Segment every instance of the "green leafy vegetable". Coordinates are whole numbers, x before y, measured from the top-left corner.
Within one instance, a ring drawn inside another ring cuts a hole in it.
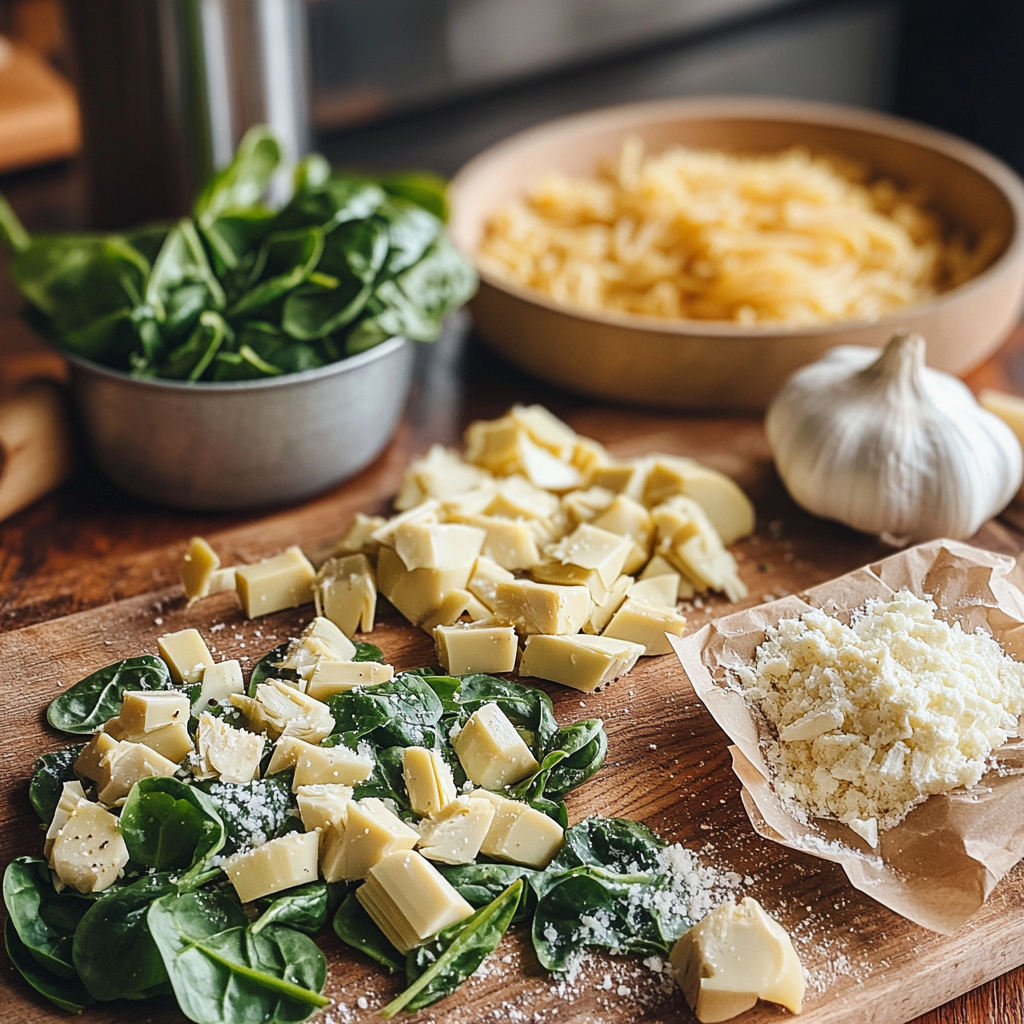
[[[284,834],[298,821],[290,812],[295,805],[291,789],[294,772],[290,768],[265,778],[242,784],[224,783],[213,779],[197,783],[195,787],[208,796],[225,828],[224,854],[243,852]]]
[[[590,817],[565,831],[563,847],[548,866],[548,873],[566,872],[583,865],[599,866],[618,873],[631,874],[660,871],[660,854],[667,844],[650,829],[641,823],[622,818]]]
[[[401,955],[383,934],[367,913],[353,893],[344,900],[334,917],[333,926],[335,933],[341,941],[365,954],[392,973],[404,969]]]
[[[57,893],[54,888],[49,869],[42,858],[24,856],[11,861],[4,874],[3,885],[4,901],[12,923],[23,946],[42,968],[59,978],[73,979],[77,977],[72,958],[73,937],[80,920],[91,905],[91,900],[74,892]]]
[[[379,647],[367,642],[355,642],[356,652],[353,657],[353,661],[366,661],[382,663],[384,660],[383,653]]]
[[[475,908],[483,907],[490,903],[516,881],[522,879],[528,884],[517,909],[514,921],[528,920],[532,915],[536,900],[533,894],[533,886],[543,873],[523,866],[508,864],[482,862],[463,865],[435,865],[440,872],[468,903]]]
[[[292,929],[273,924],[254,935],[238,903],[219,893],[202,891],[161,897],[149,906],[147,921],[182,1012],[198,1024],[302,1021],[315,1009],[329,1004],[330,1000],[321,994],[326,978],[326,960],[309,937]]]
[[[325,924],[328,912],[328,888],[326,884],[316,882],[294,888],[275,898],[252,926],[252,934],[258,934],[270,924],[286,925],[310,935],[315,935]]]
[[[322,156],[306,157],[295,171],[293,197],[279,210],[265,204],[264,197],[281,161],[281,148],[269,129],[260,125],[246,132],[230,165],[218,173],[196,198],[192,218],[111,235],[79,234],[31,237],[0,196],[0,238],[15,251],[11,273],[29,305],[27,316],[54,343],[87,358],[142,377],[164,377],[188,382],[246,380],[314,369],[397,336],[428,342],[437,338],[443,317],[467,300],[476,289],[476,274],[444,236],[443,221],[447,213],[444,181],[427,173],[392,175],[376,183],[358,175],[333,172]]]
[[[407,958],[407,977],[410,983],[407,989],[381,1011],[383,1017],[390,1018],[403,1009],[412,1012],[432,1004],[452,992],[476,971],[487,955],[495,949],[512,921],[523,892],[524,882],[520,878],[493,901],[463,921],[444,929],[431,941],[414,949]]]
[[[109,890],[93,903],[82,918],[74,935],[73,962],[90,996],[101,1001],[123,998],[138,999],[169,992],[168,976],[147,924],[148,908],[155,900],[174,893],[178,890],[168,873],[145,876],[133,884]]]
[[[189,884],[211,857],[223,847],[225,842],[225,828],[214,801],[200,790],[174,778],[156,776],[142,779],[131,788],[120,817],[121,831],[133,863],[158,872],[184,870],[183,884]]]
[[[343,692],[332,697],[328,703],[336,722],[336,730],[344,744],[354,748],[360,739],[365,737],[375,744],[385,746],[435,745],[438,740],[437,725],[443,714],[443,705],[429,685],[419,676],[402,673],[388,683]]]
[[[78,744],[41,756],[35,763],[29,785],[29,800],[40,819],[47,827],[52,820],[63,790],[64,783],[75,781],[76,777],[73,771],[73,766],[85,744]]]
[[[82,984],[76,977],[68,978],[60,977],[44,969],[21,940],[12,921],[9,917],[5,927],[5,945],[8,956],[18,971],[30,986],[61,1009],[74,1013],[81,1013],[84,1008],[94,1002]]]
[[[604,948],[614,953],[626,953],[667,955],[670,949],[648,898],[654,878],[645,874],[619,875],[592,867],[581,867],[554,879],[554,884],[539,898],[532,925],[532,941],[540,963],[547,969],[556,972],[570,969],[575,958],[580,956],[586,947]]]
[[[247,692],[250,697],[255,697],[257,686],[272,678],[294,681],[298,679],[297,673],[293,670],[278,667],[278,663],[284,660],[289,643],[285,642],[279,645],[258,660],[252,671]]]
[[[124,692],[131,690],[165,690],[174,688],[168,667],[161,659],[147,655],[123,660],[98,670],[75,684],[50,703],[47,713],[47,720],[52,727],[73,734],[89,734],[98,730],[110,719],[119,714]]]
[[[607,751],[607,734],[600,718],[579,722],[560,728],[545,746],[546,758],[556,751],[565,755],[553,764],[545,782],[545,792],[548,797],[560,797],[581,785],[599,769]]]

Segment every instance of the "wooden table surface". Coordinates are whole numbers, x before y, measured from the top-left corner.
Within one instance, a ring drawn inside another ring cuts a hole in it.
[[[799,585],[808,586],[834,575],[839,560],[847,561],[840,572],[884,553],[880,546],[845,529],[811,520],[790,503],[774,474],[758,418],[685,417],[596,404],[548,389],[488,355],[460,324],[437,345],[419,351],[416,380],[405,416],[390,449],[356,479],[304,505],[243,515],[203,515],[160,508],[122,494],[105,482],[83,456],[73,479],[60,490],[0,525],[0,631],[15,629],[176,584],[185,541],[196,532],[215,539],[228,564],[279,550],[287,542],[305,543],[340,531],[355,508],[380,509],[393,492],[410,457],[436,442],[458,444],[465,425],[474,418],[497,416],[514,401],[543,403],[581,430],[627,453],[632,438],[654,447],[659,435],[685,438],[687,452],[729,473],[731,466],[714,454],[724,438],[751,457],[757,477],[739,481],[755,495],[765,536],[783,534],[793,555],[807,566]],[[918,1024],[1024,1024],[1024,966],[917,1019]],[[54,185],[44,176],[8,190],[30,223],[63,226],[76,218],[67,183]],[[1024,394],[1024,330],[1018,328],[999,353],[967,378],[971,387],[998,387]],[[8,281],[5,258],[0,255],[0,354],[18,352],[26,362],[38,355],[38,345],[17,318],[19,303]],[[1024,549],[1024,506],[1014,505],[984,530],[984,544],[1015,554]],[[822,554],[832,546],[842,553],[834,558]]]

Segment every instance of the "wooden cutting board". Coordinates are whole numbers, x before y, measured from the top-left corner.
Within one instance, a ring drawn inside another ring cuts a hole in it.
[[[643,820],[667,839],[697,850],[707,866],[740,876],[738,895],[751,894],[790,929],[808,973],[809,985],[803,1018],[810,1024],[900,1024],[1024,962],[1024,868],[1012,870],[979,913],[953,938],[930,933],[893,914],[851,888],[839,868],[763,840],[754,834],[742,808],[723,734],[699,703],[673,656],[643,660],[634,673],[592,696],[548,685],[560,722],[599,716],[606,721],[610,743],[604,769],[568,800],[573,822],[592,812]],[[25,790],[34,757],[66,742],[45,725],[45,707],[62,688],[115,659],[155,650],[158,634],[195,625],[223,655],[253,661],[310,619],[311,607],[251,622],[243,618],[231,594],[209,598],[187,610],[180,587],[171,587],[0,635],[0,668],[5,694],[5,737],[0,753],[0,851],[3,861],[41,848],[41,836]],[[664,420],[615,447],[619,456],[654,449],[700,455],[715,442],[714,464],[734,474],[752,495],[762,515],[757,534],[735,548],[753,603],[812,585],[885,554],[877,543],[802,515],[787,502],[769,468],[758,432],[733,431],[723,447],[721,430],[681,422],[668,429]],[[594,958],[572,985],[556,986],[538,966],[525,935],[510,935],[478,975],[451,997],[415,1018],[447,1024],[483,1021],[556,1021],[570,1024],[694,1020],[679,995],[661,974],[633,958]],[[326,993],[336,1001],[317,1018],[327,1024],[368,1020],[401,986],[329,935],[320,942],[331,964]],[[294,536],[312,549],[337,536],[353,506],[344,495],[311,518],[308,510],[275,517],[264,550],[281,547],[293,515]],[[430,640],[386,609],[371,639],[399,669],[433,661]],[[31,992],[5,963],[9,987],[0,1022],[64,1021],[68,1018]],[[140,1006],[110,1003],[87,1009],[83,1021],[126,1023],[139,1017]],[[1018,537],[993,522],[974,540],[985,547],[1017,553]],[[608,441],[615,430],[608,414],[572,417],[575,428]],[[214,539],[227,551],[256,547],[252,527]],[[714,598],[688,614],[694,629],[732,606]],[[172,1003],[146,1005],[144,1018],[157,1024],[182,1020]],[[783,1020],[786,1011],[760,1005],[740,1022]],[[163,578],[181,551],[166,551]]]

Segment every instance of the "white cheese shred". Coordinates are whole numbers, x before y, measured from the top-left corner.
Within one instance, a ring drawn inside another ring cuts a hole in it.
[[[817,609],[768,629],[752,663],[734,672],[747,701],[759,709],[775,729],[763,749],[775,773],[774,790],[803,821],[810,815],[840,820],[875,847],[878,833],[893,826],[930,795],[970,786],[981,780],[991,753],[1015,733],[1024,705],[1024,667],[1007,655],[992,636],[980,630],[966,634],[959,624],[936,619],[936,604],[903,588],[891,601],[870,600],[853,615],[849,626]]]

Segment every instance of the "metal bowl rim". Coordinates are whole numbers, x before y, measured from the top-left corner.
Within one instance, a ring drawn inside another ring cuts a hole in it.
[[[296,387],[352,372],[395,353],[408,343],[405,337],[397,336],[386,340],[366,351],[317,368],[252,380],[217,382],[192,382],[158,378],[137,377],[123,371],[116,370],[62,349],[56,349],[75,369],[122,384],[161,391],[198,395],[233,394],[264,391],[289,387]]]

